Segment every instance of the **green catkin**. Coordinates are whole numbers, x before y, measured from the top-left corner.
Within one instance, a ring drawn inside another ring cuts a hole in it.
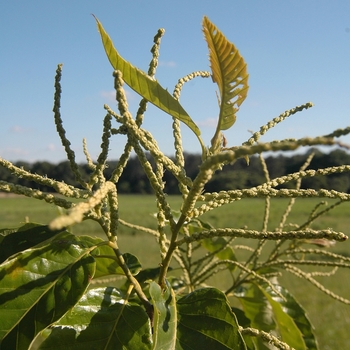
[[[292,347],[291,347],[287,344],[281,341],[276,337],[271,334],[264,331],[249,327],[248,328],[244,328],[240,326],[239,327],[239,331],[240,331],[242,335],[259,338],[263,340],[263,341],[276,347],[279,349],[284,350],[296,350]]]
[[[83,221],[84,217],[91,212],[92,212],[94,208],[100,205],[107,196],[108,192],[115,189],[115,185],[107,180],[86,202],[82,202],[73,207],[68,215],[59,216],[50,223],[49,227],[54,230],[63,228]],[[96,216],[92,214],[96,219],[101,215]]]
[[[293,173],[274,179],[273,180],[258,187],[276,187],[291,181],[297,181],[300,179],[308,177],[323,176],[331,175],[333,174],[349,172],[350,170],[350,166],[348,165],[343,165],[339,166],[336,166],[324,168],[316,170],[302,170],[298,172]]]
[[[290,239],[309,239],[324,238],[329,240],[344,241],[348,238],[344,233],[340,232],[336,232],[331,229],[317,230],[308,229],[297,231],[284,231],[280,232],[272,231],[263,232],[254,230],[242,229],[225,228],[223,229],[216,229],[194,233],[190,236],[179,239],[176,243],[179,246],[184,243],[188,243],[203,239],[209,238],[220,237],[236,237],[256,239],[267,239],[271,240]]]
[[[317,191],[312,189],[302,189],[298,190],[288,189],[284,189],[278,190],[261,186],[243,190],[235,190],[213,194],[205,195],[201,197],[201,199],[216,198],[211,202],[207,203],[193,209],[191,213],[191,217],[198,217],[204,214],[204,213],[224,204],[228,204],[244,198],[264,198],[267,196],[274,197],[297,198],[327,198],[340,199],[341,202],[350,200],[350,195],[345,193],[332,190],[330,191],[322,189]]]
[[[166,232],[165,234],[166,218],[163,210],[164,209],[157,196],[157,205],[158,209],[157,216],[158,227],[159,237],[160,252],[161,260],[165,258],[167,250],[166,241]],[[163,175],[164,169],[162,165],[163,164],[158,163],[156,166],[156,172],[155,174],[157,178],[158,182],[160,186],[160,194],[164,193],[164,184],[162,180],[163,179]]]
[[[258,153],[269,151],[290,150],[294,150],[302,146],[321,145],[333,145],[337,143],[332,139],[319,137],[317,138],[306,138],[300,139],[294,142],[269,143],[254,145],[249,147],[245,146],[235,148],[234,151],[232,150],[225,151],[207,158],[202,164],[200,171],[195,180],[187,198],[183,206],[182,213],[190,217],[197,216],[199,213],[193,213],[192,211],[197,200],[200,199],[200,195],[206,183],[210,180],[218,166],[225,164],[232,163],[237,159]]]
[[[159,50],[161,39],[165,32],[165,29],[161,28],[162,29],[159,29],[157,33],[154,37],[154,44],[151,49],[152,57],[152,59],[149,66],[148,75],[152,78],[154,78],[156,71],[157,65],[158,67]]]
[[[350,268],[350,264],[342,261],[326,261],[308,260],[286,259],[284,260],[276,260],[268,262],[264,262],[261,266],[261,267],[274,266],[280,266],[282,267],[286,265],[309,265],[316,266],[335,267],[346,268]],[[314,273],[310,273],[308,274],[312,274]]]
[[[308,221],[312,220],[314,217],[318,215],[317,213],[318,209],[322,206],[326,206],[329,204],[325,201],[322,201],[317,204],[316,205],[312,210],[309,215],[309,219]],[[340,201],[336,203],[341,203],[341,201]]]
[[[74,198],[87,198],[89,192],[85,190],[78,189],[73,186],[65,184],[65,183],[54,180],[47,177],[36,174],[32,174],[31,172],[25,170],[14,165],[10,162],[1,158],[0,159],[0,165],[6,168],[13,174],[17,177],[36,182],[36,183],[53,188],[56,192],[64,196]],[[2,181],[0,182],[6,184],[8,182]]]
[[[312,254],[322,255],[325,257],[335,259],[342,261],[345,261],[350,262],[350,257],[348,257],[334,253],[327,251],[319,249],[311,249],[293,248],[295,249],[287,250],[283,253],[292,255],[293,254],[309,254],[314,255]]]
[[[128,143],[127,143],[122,154],[119,159],[117,165],[113,171],[109,180],[110,181],[116,183],[118,182],[121,175],[126,166],[128,160],[130,156],[132,149],[132,145]]]
[[[185,166],[184,154],[182,144],[182,140],[179,120],[175,118],[173,118],[173,125],[172,123],[174,141],[175,153],[176,165],[180,167],[184,177],[185,175],[186,177],[184,165]],[[185,199],[186,198],[189,191],[187,185],[180,181],[179,180],[178,185],[179,189],[183,199]]]
[[[329,138],[339,138],[339,137],[348,135],[350,132],[350,125],[349,127],[343,128],[338,129],[327,135],[324,135],[324,137]],[[344,146],[346,147],[345,144]]]
[[[182,271],[185,285],[189,287],[192,292],[191,286],[192,286],[191,272],[188,267],[184,256],[180,253],[179,249],[178,249],[174,251],[174,258],[179,265]]]
[[[271,281],[280,275],[283,269],[311,283],[329,296],[349,305],[349,300],[330,291],[314,278],[332,276],[341,268],[350,268],[350,258],[320,249],[303,249],[303,243],[326,247],[337,241],[346,241],[347,235],[330,229],[314,230],[309,227],[315,220],[337,206],[350,199],[350,194],[332,190],[300,189],[303,178],[318,176],[325,176],[350,172],[350,164],[315,170],[306,170],[312,160],[312,154],[298,172],[271,180],[262,153],[297,149],[304,146],[325,145],[336,145],[346,148],[350,147],[333,139],[350,134],[350,127],[336,130],[322,137],[283,140],[266,143],[258,143],[261,136],[291,115],[311,107],[311,102],[285,112],[265,125],[240,147],[223,148],[218,144],[218,154],[206,156],[194,181],[186,176],[184,153],[179,119],[173,118],[173,129],[175,161],[163,154],[151,133],[141,127],[148,102],[142,97],[134,120],[129,111],[121,71],[113,72],[119,115],[106,105],[100,154],[95,165],[90,156],[85,138],[83,142],[83,151],[92,174],[87,184],[81,175],[63,125],[60,112],[62,64],[57,66],[55,81],[54,112],[56,128],[66,152],[72,170],[77,180],[84,189],[80,190],[66,184],[23,170],[0,158],[0,164],[17,176],[52,188],[61,196],[84,199],[84,202],[74,203],[60,197],[29,188],[0,181],[0,191],[16,193],[48,202],[67,209],[68,213],[53,220],[50,224],[51,229],[60,229],[87,219],[96,220],[107,235],[109,246],[115,251],[115,258],[147,310],[152,308],[136,279],[131,273],[118,246],[117,236],[120,224],[152,235],[158,240],[161,260],[159,283],[164,289],[170,263],[174,257],[182,272],[182,280],[185,284],[179,289],[192,291],[203,284],[214,274],[229,270],[232,276],[232,285],[225,293],[236,292],[236,287],[249,283],[267,284],[279,298],[285,299]],[[134,150],[156,195],[158,212],[157,217],[158,229],[154,230],[126,222],[119,217],[118,195],[116,186],[133,151]],[[196,218],[211,210],[244,198],[265,198],[265,209],[261,231],[246,228],[212,228]],[[265,180],[262,185],[251,188],[213,193],[204,193],[205,186],[215,173],[225,165],[259,153]],[[300,225],[286,223],[296,198],[337,198],[337,202],[323,209],[323,201],[312,210],[306,222]],[[183,202],[179,219],[175,220],[164,190],[164,171],[170,171],[177,179]],[[117,135],[127,139],[123,152],[109,180],[104,177],[111,135]],[[270,199],[283,197],[291,199],[275,231],[268,231],[270,216]],[[239,331],[246,337],[256,337],[280,349],[293,349],[273,335],[253,328],[239,327]],[[160,42],[165,30],[160,29],[155,36],[151,51],[152,57],[148,72],[149,78],[154,79],[158,63]],[[210,72],[198,71],[179,79],[172,94],[177,101],[185,83],[196,77],[210,77]],[[205,245],[201,244],[203,239],[220,240],[220,249],[208,249],[207,255],[196,257]],[[219,254],[226,249],[240,250],[249,257],[240,262],[240,254],[230,261]],[[258,240],[257,248],[232,244],[236,237]],[[263,249],[268,249],[267,240],[276,241],[270,254],[263,254]],[[295,189],[280,189],[279,186],[290,182],[296,182]],[[315,268],[310,272],[303,272],[298,265]],[[166,224],[170,226],[171,240],[166,237]],[[156,167],[152,167],[146,152],[151,154]],[[121,125],[117,129],[112,127],[112,119]],[[220,237],[228,237],[225,244]]]
[[[235,250],[238,249],[242,250],[246,250],[250,252],[254,252],[254,249],[248,246],[242,245],[234,245],[231,247]]]
[[[257,143],[261,136],[265,134],[268,130],[274,127],[279,123],[286,119],[288,117],[294,114],[303,110],[303,109],[307,109],[313,106],[314,105],[310,102],[307,103],[296,107],[286,111],[279,116],[275,118],[271,121],[269,122],[265,125],[261,127],[259,132],[255,132],[251,138],[247,141],[242,144],[243,145],[248,145],[246,146],[252,145],[255,143]]]
[[[88,167],[92,170],[94,171],[96,167],[96,165],[94,164],[92,159],[88,151],[87,144],[87,142],[85,138],[83,140],[83,152],[86,158]]]
[[[62,74],[62,68],[63,64],[59,64],[57,67],[55,81],[54,108],[53,106],[54,118],[55,122],[57,131],[61,140],[62,144],[63,145],[73,173],[74,173],[76,179],[84,189],[88,186],[82,177],[78,165],[75,160],[75,155],[74,151],[70,147],[70,141],[65,137],[66,132],[63,126],[60,111],[60,107],[61,93],[62,91],[60,83],[61,78]]]
[[[140,144],[144,148],[150,152],[154,158],[156,162],[159,162],[163,164],[167,170],[171,172],[179,181],[189,185],[191,185],[191,180],[184,176],[182,169],[174,164],[174,163],[170,158],[165,156],[159,149],[156,143],[151,134],[138,127],[127,110],[127,104],[125,100],[125,96],[124,92],[122,88],[123,83],[121,74],[119,71],[114,73],[116,79],[115,80],[117,95],[121,95],[118,101],[118,107],[123,117],[122,123],[126,126],[129,132]],[[108,112],[114,115],[112,111],[106,106]]]
[[[295,203],[296,198],[294,197],[292,198],[291,198],[287,206],[287,207],[281,217],[280,223],[276,229],[276,231],[282,231],[284,227],[288,217]],[[301,175],[310,164],[314,156],[314,153],[311,153],[301,167],[298,173]],[[285,240],[281,240],[281,241],[276,242],[276,245],[274,249],[270,254],[270,259],[273,259],[278,253],[280,248],[284,241]],[[296,180],[296,184],[295,189],[300,190],[302,177],[298,177]],[[271,181],[267,181],[267,183],[269,182]]]
[[[131,136],[130,137],[131,143],[149,180],[151,185],[154,190],[158,200],[159,205],[163,211],[166,219],[170,222],[173,227],[175,224],[171,213],[171,209],[165,198],[162,188],[163,188],[163,184],[161,180],[162,179],[158,180],[156,175],[153,171],[152,167],[146,157],[140,146],[138,144],[136,140]],[[163,236],[161,239],[160,237],[160,242],[162,249],[162,257],[166,252],[165,240]],[[126,114],[125,119],[129,118],[129,114]]]
[[[270,206],[270,197],[267,196],[265,199],[265,208],[263,224],[262,231],[266,231],[269,220]],[[259,154],[259,159],[262,166],[262,168],[266,182],[270,182],[270,178],[266,163],[263,157],[262,158],[262,154]]]
[[[175,154],[176,164],[181,168],[185,175],[185,168],[184,170],[185,162],[183,149],[182,142],[182,138],[181,134],[180,121],[176,118],[173,117],[173,121],[172,125],[174,141]],[[185,199],[189,191],[186,185],[179,181],[178,185],[180,192],[182,195],[183,199]],[[179,99],[179,95],[177,96],[173,95],[175,99]]]
[[[331,271],[327,272],[323,272],[317,271],[311,272],[308,274],[312,277],[329,277],[335,275],[338,270],[338,266],[334,267]]]
[[[171,226],[173,227],[175,224],[171,211],[171,209],[165,197],[165,193],[163,191],[163,185],[162,181],[159,181],[156,175],[153,171],[152,167],[146,156],[139,145],[135,143],[133,146],[135,151],[142,166],[145,172],[154,191],[158,201],[160,207],[164,213],[166,219],[169,220]]]
[[[206,266],[206,269],[197,274],[196,278],[192,279],[192,283],[195,287],[203,285],[207,280],[221,272],[227,270],[227,264],[222,263],[219,261],[217,261],[216,264]]]
[[[310,216],[308,221],[298,227],[298,229],[302,229],[305,227],[307,227],[319,217],[323,215],[336,207],[344,202],[343,200],[340,200],[335,203],[329,206],[322,211],[316,214],[312,213]]]
[[[291,198],[287,207],[281,218],[279,225],[276,229],[278,230],[282,230],[289,215],[295,203],[295,198]],[[300,174],[305,171],[305,170],[310,164],[314,156],[314,153],[311,153],[306,160],[299,170],[299,174]],[[295,189],[300,190],[302,177],[298,177],[297,181],[296,179],[296,184]]]
[[[149,228],[127,222],[126,221],[119,218],[119,224],[124,225],[122,226],[128,227],[136,231],[144,232],[152,235],[158,239],[159,237],[159,232],[155,230],[149,229]],[[168,244],[168,241],[167,242]]]
[[[89,183],[89,188],[91,188],[97,183],[101,184],[105,182],[105,178],[103,172],[105,168],[109,150],[109,146],[110,142],[109,142],[111,135],[111,122],[112,116],[109,114],[107,114],[104,119],[104,126],[103,130],[101,148],[101,152],[97,160],[97,164],[90,178]]]
[[[275,287],[272,282],[262,275],[259,274],[254,271],[246,266],[242,264],[237,261],[227,260],[222,260],[218,263],[223,264],[229,264],[237,266],[239,268],[246,273],[245,280],[251,275],[254,279],[259,280],[267,284],[274,292],[277,295],[284,300],[285,300],[285,298]],[[225,294],[229,294],[231,292],[231,288],[229,288],[229,290],[225,292]]]
[[[0,164],[11,171],[15,175],[52,188],[65,197],[81,198],[86,200],[76,204],[57,196],[29,188],[0,181],[0,191],[16,193],[48,202],[69,210],[68,214],[56,218],[50,224],[51,229],[60,229],[90,218],[98,222],[108,237],[108,244],[114,251],[118,262],[146,309],[151,307],[138,282],[132,275],[119,249],[117,238],[119,224],[153,235],[158,240],[161,259],[159,283],[163,288],[170,263],[173,257],[181,268],[184,285],[182,289],[193,290],[215,274],[229,269],[232,274],[232,285],[225,293],[230,293],[243,284],[252,282],[267,284],[280,298],[284,299],[270,279],[280,276],[280,272],[265,273],[265,268],[274,268],[287,271],[308,281],[325,293],[337,300],[350,305],[348,300],[331,292],[313,278],[331,276],[340,268],[350,268],[350,258],[320,249],[302,249],[303,243],[323,246],[348,239],[346,235],[331,229],[315,230],[309,227],[317,218],[344,202],[350,200],[350,194],[336,191],[301,189],[301,180],[308,177],[323,176],[350,172],[350,164],[315,170],[306,170],[312,160],[312,154],[298,172],[271,180],[262,152],[273,151],[294,150],[304,146],[323,145],[337,145],[345,148],[349,147],[333,139],[350,133],[350,127],[336,130],[322,137],[283,140],[266,143],[257,143],[261,136],[291,115],[311,107],[311,102],[285,112],[265,125],[240,147],[222,148],[214,155],[207,154],[194,181],[186,176],[184,154],[179,120],[173,118],[173,131],[175,154],[175,161],[163,154],[151,133],[141,127],[148,102],[142,97],[134,120],[129,111],[121,71],[113,72],[119,115],[105,104],[106,115],[104,119],[100,154],[95,165],[87,149],[87,142],[83,139],[83,150],[92,173],[88,183],[83,180],[75,160],[75,155],[66,136],[60,113],[62,64],[57,66],[55,81],[54,112],[56,128],[76,178],[84,190],[23,170],[0,158]],[[126,222],[119,217],[118,195],[116,186],[124,170],[133,148],[156,195],[158,211],[157,215],[158,229],[154,230]],[[226,228],[212,229],[208,226],[198,225],[198,230],[193,233],[193,228],[201,221],[196,218],[211,210],[244,198],[265,198],[265,210],[261,231],[244,228]],[[255,154],[259,154],[266,183],[249,189],[204,193],[204,187],[217,170],[228,164]],[[301,225],[290,224],[288,231],[285,224],[296,198],[338,198],[336,203],[323,210],[318,211],[323,202],[312,210],[306,222]],[[171,172],[177,180],[183,200],[180,217],[176,222],[164,191],[163,174],[165,170]],[[111,135],[120,135],[127,138],[123,152],[109,180],[104,177]],[[270,208],[270,200],[275,197],[291,198],[276,230],[268,231]],[[269,333],[249,328],[240,328],[240,332],[246,336],[258,337],[280,349],[292,349]],[[154,79],[158,63],[160,42],[165,30],[159,29],[154,38],[154,44],[151,50],[152,56],[148,72],[149,78]],[[197,259],[198,248],[202,249],[201,240],[206,239],[213,240],[222,237],[228,237],[226,244],[219,243],[220,248]],[[211,76],[210,72],[198,71],[179,79],[173,93],[174,98],[178,101],[184,84],[194,78]],[[244,261],[222,259],[221,251],[230,249],[241,250],[249,257]],[[233,245],[232,241],[237,237],[259,240],[256,250],[244,245]],[[263,259],[267,240],[277,241],[268,258]],[[274,188],[292,181],[296,182],[296,189],[278,189]],[[312,266],[318,269],[307,273],[299,269],[297,265]],[[155,171],[145,153],[149,151],[156,165]],[[172,239],[167,239],[165,227],[169,222]],[[118,129],[112,128],[112,118],[120,125]]]
[[[207,71],[197,71],[189,74],[178,80],[178,82],[175,87],[173,93],[173,95],[175,99],[179,100],[181,91],[183,87],[184,84],[197,77],[201,77],[206,78],[211,77],[211,73]]]
[[[110,181],[114,182],[118,182],[119,177],[121,176],[122,172],[126,165],[128,159],[129,159],[132,149],[129,141],[125,143],[124,151],[119,160],[117,166],[114,170],[111,176]],[[153,56],[149,66],[148,74],[152,77],[154,77],[158,63],[159,51],[160,40],[164,33],[164,29],[159,29],[154,39],[154,44],[151,50]],[[147,108],[147,99],[142,98],[139,104],[138,110],[136,114],[136,124],[139,128],[143,121],[143,117],[145,112]],[[122,119],[120,116],[120,122]]]
[[[57,205],[59,207],[67,209],[73,208],[75,204],[62,198],[56,196],[50,193],[44,193],[39,190],[33,189],[23,186],[5,182],[0,180],[0,191],[17,194],[23,195],[27,197],[43,200],[48,203]]]
[[[119,214],[118,209],[119,211],[117,192],[116,187],[113,183],[109,182],[108,182],[110,190],[108,193],[108,199],[110,211],[110,232],[111,234],[114,238],[114,243],[117,239],[117,237],[119,218]]]
[[[312,278],[310,274],[306,273],[299,269],[294,266],[288,265],[287,264],[284,266],[285,270],[290,272],[296,276],[304,279],[308,281],[316,287],[321,291],[332,298],[341,302],[345,304],[350,305],[350,300],[349,300],[338,295],[326,288],[320,283],[313,278]]]

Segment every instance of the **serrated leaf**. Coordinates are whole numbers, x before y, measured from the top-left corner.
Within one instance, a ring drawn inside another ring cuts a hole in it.
[[[43,225],[32,223],[27,223],[19,228],[11,229],[0,229],[0,263],[4,262],[6,259],[14,254],[25,250],[35,246],[53,237],[63,230],[53,231],[49,229],[47,225]]]
[[[235,295],[238,296],[241,303],[246,317],[250,319],[251,323],[251,327],[278,335],[279,339],[297,350],[305,350],[306,348],[301,332],[293,320],[284,310],[281,304],[274,300],[272,298],[260,285],[250,284],[249,288],[243,290],[238,294]],[[260,338],[258,339],[252,339],[254,343],[256,343],[258,349],[270,349]]]
[[[211,67],[213,81],[217,83],[220,95],[220,108],[219,119],[216,131],[212,141],[212,145],[217,142],[220,135],[220,130],[227,130],[236,122],[236,114],[241,104],[246,98],[248,91],[248,79],[247,66],[242,56],[233,44],[227,40],[225,36],[218,29],[206,16],[203,21],[203,31],[209,50],[209,56]]]
[[[154,105],[173,117],[178,119],[187,125],[197,136],[203,148],[204,146],[200,136],[200,130],[177,100],[154,79],[147,75],[146,73],[135,67],[121,56],[115,48],[111,39],[104,29],[102,25],[96,17],[95,17],[104,48],[108,58],[111,64],[115,70],[120,70],[123,75],[123,79],[129,87]]]
[[[212,288],[204,288],[195,291],[179,299],[177,303],[178,315],[177,342],[176,350],[189,349],[234,350],[247,350],[244,341],[238,329],[238,325],[237,320],[224,294],[219,290]]]
[[[95,272],[95,260],[90,254],[90,250],[82,246],[75,236],[64,232],[48,243],[36,248],[32,248],[18,254],[13,258],[0,265],[0,343],[2,349],[27,349],[34,336],[40,331],[64,315],[82,296]]]
[[[283,309],[283,311],[291,317],[301,332],[305,343],[308,350],[317,350],[318,348],[317,341],[313,333],[313,328],[307,316],[305,311],[302,307],[290,293],[286,289],[279,285],[274,284],[274,288],[286,299],[284,300],[273,291],[270,286],[264,284],[264,289],[271,297],[274,301],[279,303]]]
[[[143,308],[139,305],[127,303],[123,298],[121,293],[116,288],[108,287],[103,288],[90,289],[71,310],[52,327],[42,332],[43,341],[39,348],[42,350],[64,350],[68,349],[81,350],[93,349],[116,350],[148,350],[152,349],[152,332],[149,319]]]
[[[149,291],[152,299],[154,308],[153,331],[153,350],[159,350],[163,349],[170,350],[174,350],[176,345],[177,312],[176,307],[175,293],[168,282],[166,284],[166,289],[162,290],[160,286],[155,282],[151,282]]]

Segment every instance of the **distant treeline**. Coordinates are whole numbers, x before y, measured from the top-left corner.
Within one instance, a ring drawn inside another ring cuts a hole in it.
[[[225,166],[222,171],[218,171],[204,189],[209,192],[216,192],[222,190],[250,188],[259,185],[265,181],[261,164],[258,157],[250,157],[249,167],[244,159],[237,160],[234,164]],[[118,193],[152,193],[153,191],[140,163],[136,157],[131,157],[117,185]],[[56,164],[44,161],[29,163],[21,162],[15,162],[15,165],[36,174],[43,175],[79,187],[67,161]],[[311,151],[305,154],[269,156],[265,159],[271,179],[299,171]],[[328,175],[302,179],[301,187],[317,189],[324,188],[350,193],[350,173],[345,173]],[[337,149],[329,153],[322,153],[317,150],[312,150],[315,155],[308,169],[315,169],[350,164],[350,155],[342,150]],[[47,192],[53,191],[49,187],[38,185],[33,182],[13,176],[8,170],[0,166],[0,180],[34,188]],[[198,172],[202,156],[194,154],[185,154],[185,168],[187,176],[193,179]],[[169,194],[178,194],[179,192],[176,180],[169,171],[164,171],[165,191]],[[110,161],[104,172],[108,180],[117,163],[117,161]],[[86,180],[91,173],[91,169],[85,164],[81,164],[79,169]],[[292,188],[296,184],[289,182],[284,187]],[[154,164],[149,156],[151,164]]]

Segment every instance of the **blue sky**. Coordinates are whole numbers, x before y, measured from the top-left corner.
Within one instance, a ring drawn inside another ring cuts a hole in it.
[[[171,92],[178,79],[196,70],[209,70],[207,48],[201,29],[202,18],[205,14],[238,48],[248,65],[250,87],[248,96],[237,115],[237,123],[225,133],[229,146],[239,145],[250,137],[250,132],[259,130],[261,126],[287,109],[311,101],[315,104],[313,108],[295,115],[266,134],[260,141],[267,141],[285,138],[323,135],[334,129],[350,125],[350,1],[302,0],[285,1],[187,0],[170,1],[164,0],[73,0],[48,1],[40,0],[0,1],[0,42],[1,46],[0,65],[0,156],[11,161],[23,160],[31,162],[41,160],[56,162],[64,160],[65,155],[55,130],[52,112],[55,70],[58,63],[63,63],[62,90],[62,115],[66,131],[79,162],[83,162],[82,139],[86,137],[91,156],[96,159],[100,150],[102,123],[105,112],[102,106],[106,103],[116,110],[113,88],[112,69],[105,55],[92,13],[98,17],[122,56],[136,66],[147,71],[151,55],[149,51],[158,28],[165,28],[160,53],[160,62],[156,76],[161,85]],[[198,78],[184,86],[180,102],[201,129],[204,141],[208,146],[215,130],[215,119],[218,113],[215,84],[209,79]],[[168,155],[173,153],[171,118],[155,108],[149,106],[144,125],[156,137],[161,148]],[[200,147],[195,136],[183,126],[184,147],[187,152],[200,152]],[[125,137],[113,138],[111,145],[110,159],[117,159],[122,151]],[[139,99],[137,94],[128,90],[130,111],[135,114]],[[342,141],[350,143],[350,138],[346,137]]]

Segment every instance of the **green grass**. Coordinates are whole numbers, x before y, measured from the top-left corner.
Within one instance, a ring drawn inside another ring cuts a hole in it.
[[[308,312],[311,321],[315,327],[320,349],[325,350],[344,349],[348,348],[348,329],[350,325],[350,307],[330,298],[307,282],[290,275],[285,275],[281,280],[283,285],[287,287]],[[59,214],[56,207],[34,199],[19,197],[0,198],[0,228],[16,227],[27,220],[40,223],[47,223]],[[205,214],[203,218],[217,227],[247,227],[251,229],[261,229],[264,212],[264,200],[254,199],[247,199],[230,204]],[[138,256],[144,267],[153,267],[158,265],[160,261],[158,247],[154,238],[136,230],[120,226],[119,244],[123,252],[127,251]],[[157,211],[154,196],[145,196],[129,195],[119,197],[120,217],[129,222],[156,229],[157,224],[152,214]],[[314,223],[313,228],[330,228],[348,234],[350,225],[350,203],[345,203],[320,218]],[[334,277],[319,279],[325,286],[343,297],[350,298],[350,274],[348,270],[341,270]],[[306,221],[310,212],[320,200],[314,199],[304,199],[297,202],[286,222],[300,224]],[[288,203],[287,199],[276,199],[271,201],[269,230],[273,230],[277,225]],[[88,234],[102,237],[102,231],[92,220],[73,227],[73,233],[78,234]],[[338,243],[330,250],[350,256],[350,240],[344,243]],[[181,205],[181,198],[176,196],[169,196],[169,201],[173,209],[179,210]],[[226,282],[218,275],[214,281],[222,286]],[[238,242],[255,246],[256,242],[252,240],[236,241]],[[328,201],[329,206],[334,201]]]

